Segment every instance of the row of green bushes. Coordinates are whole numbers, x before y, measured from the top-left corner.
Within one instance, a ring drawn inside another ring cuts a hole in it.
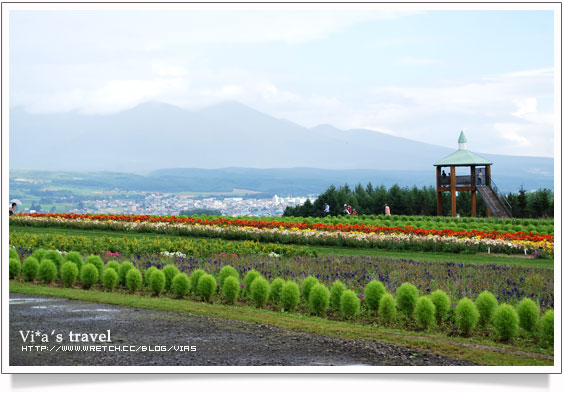
[[[462,335],[469,336],[475,328],[493,329],[498,339],[505,341],[512,340],[518,333],[520,328],[527,334],[538,338],[543,345],[553,345],[554,329],[554,314],[552,310],[546,311],[541,319],[539,306],[530,299],[524,298],[516,308],[506,304],[499,305],[495,296],[486,290],[473,301],[467,298],[461,299],[453,309],[449,296],[439,288],[427,296],[420,296],[416,287],[409,283],[402,284],[396,291],[395,296],[387,291],[383,283],[379,281],[370,281],[360,297],[338,280],[328,288],[310,275],[299,285],[295,282],[277,278],[270,283],[255,270],[248,271],[240,284],[238,271],[231,266],[224,266],[220,271],[217,278],[201,269],[194,270],[190,276],[181,272],[173,265],[167,265],[161,270],[152,265],[143,273],[130,262],[109,261],[106,266],[98,256],[90,255],[83,260],[77,252],[69,252],[64,258],[56,251],[38,250],[26,259],[21,270],[24,280],[33,281],[38,276],[43,283],[52,283],[59,276],[64,286],[71,287],[80,275],[80,281],[86,290],[100,282],[106,290],[112,291],[119,285],[133,293],[145,286],[155,297],[167,292],[181,299],[190,292],[203,301],[210,302],[219,289],[219,296],[225,304],[234,304],[241,296],[260,308],[269,305],[287,312],[293,312],[300,304],[312,314],[324,317],[331,308],[339,312],[342,318],[352,320],[359,318],[362,309],[367,317],[378,316],[384,324],[391,324],[401,315],[408,321],[415,321],[419,328],[427,330],[443,324],[449,319]],[[10,278],[16,278],[20,273],[20,261],[10,250]]]

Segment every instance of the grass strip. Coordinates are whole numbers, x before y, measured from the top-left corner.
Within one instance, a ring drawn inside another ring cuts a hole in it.
[[[483,342],[478,343],[473,339],[455,338],[419,332],[407,332],[345,322],[331,321],[319,317],[262,310],[248,307],[239,307],[188,301],[163,297],[158,298],[98,291],[94,290],[88,291],[80,289],[57,288],[50,286],[27,283],[11,280],[10,285],[10,292],[26,294],[67,298],[77,300],[155,310],[204,315],[252,323],[266,324],[289,329],[339,338],[371,340],[409,348],[415,351],[422,351],[469,361],[478,365],[491,366],[552,366],[554,362],[552,357],[546,354],[528,351],[505,345]]]
[[[399,259],[410,259],[419,261],[436,262],[453,262],[457,263],[486,265],[490,264],[554,269],[554,259],[534,259],[507,255],[469,254],[439,253],[404,251],[394,251],[369,248],[360,248],[321,246],[310,246],[302,245],[302,247],[308,248],[314,250],[320,255],[340,255],[344,256],[357,255]],[[108,236],[109,237],[125,237],[141,239],[148,237],[161,237],[177,239],[178,235],[170,235],[150,233],[133,233],[109,231],[89,230],[82,230],[63,228],[44,228],[19,226],[9,228],[12,231],[42,234],[42,233],[57,234],[65,234],[80,235],[90,237]],[[209,240],[209,238],[189,237],[195,239],[204,239]],[[238,242],[238,240],[228,240],[231,242]],[[267,245],[270,243],[260,243]]]

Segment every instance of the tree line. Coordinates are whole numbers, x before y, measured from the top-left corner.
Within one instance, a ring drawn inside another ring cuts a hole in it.
[[[383,185],[376,187],[369,183],[365,188],[359,183],[353,190],[346,184],[338,188],[332,185],[313,202],[308,199],[304,204],[293,207],[286,207],[283,216],[308,217],[320,217],[324,215],[325,205],[329,204],[330,210],[329,215],[336,216],[344,214],[345,204],[351,206],[359,215],[363,214],[372,215],[384,214],[386,205],[390,206],[391,214],[402,215],[417,215],[434,216],[437,212],[437,197],[435,188],[425,186],[421,189],[415,186],[401,188],[397,184],[387,189]],[[545,189],[529,192],[521,188],[516,194],[510,193],[505,195],[512,208],[512,216],[533,218],[548,217],[554,217],[554,196],[551,190]],[[471,191],[463,191],[458,193],[456,204],[458,214],[462,217],[471,215]],[[442,192],[442,215],[450,217],[450,194]],[[486,206],[481,196],[477,192],[477,216],[486,217]]]

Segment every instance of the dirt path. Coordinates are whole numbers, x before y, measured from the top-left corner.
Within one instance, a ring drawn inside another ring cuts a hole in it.
[[[383,366],[412,365],[473,365],[460,360],[422,353],[387,344],[360,340],[340,339],[283,329],[271,326],[233,321],[210,317],[131,308],[57,298],[34,296],[10,293],[10,366],[68,365],[106,365],[115,366],[136,365],[200,366],[211,365],[216,366],[299,365],[374,365]],[[102,343],[99,339],[94,343],[69,342],[69,333],[100,334],[110,330],[111,343]],[[27,330],[41,333],[34,336],[34,343],[30,342],[30,335],[24,343],[20,330],[25,334]],[[56,343],[56,334],[62,334],[62,343]],[[50,343],[40,343],[46,333]]]

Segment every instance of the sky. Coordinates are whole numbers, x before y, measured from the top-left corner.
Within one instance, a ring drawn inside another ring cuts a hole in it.
[[[292,10],[76,11],[10,11],[9,46],[10,106],[23,108],[32,113],[60,113],[74,111],[91,114],[108,114],[124,111],[146,101],[159,101],[194,110],[225,101],[234,100],[276,117],[286,119],[307,127],[329,124],[342,129],[364,128],[414,140],[455,148],[460,129],[466,133],[469,150],[485,153],[552,157],[554,153],[554,16],[552,11],[354,11]]]

